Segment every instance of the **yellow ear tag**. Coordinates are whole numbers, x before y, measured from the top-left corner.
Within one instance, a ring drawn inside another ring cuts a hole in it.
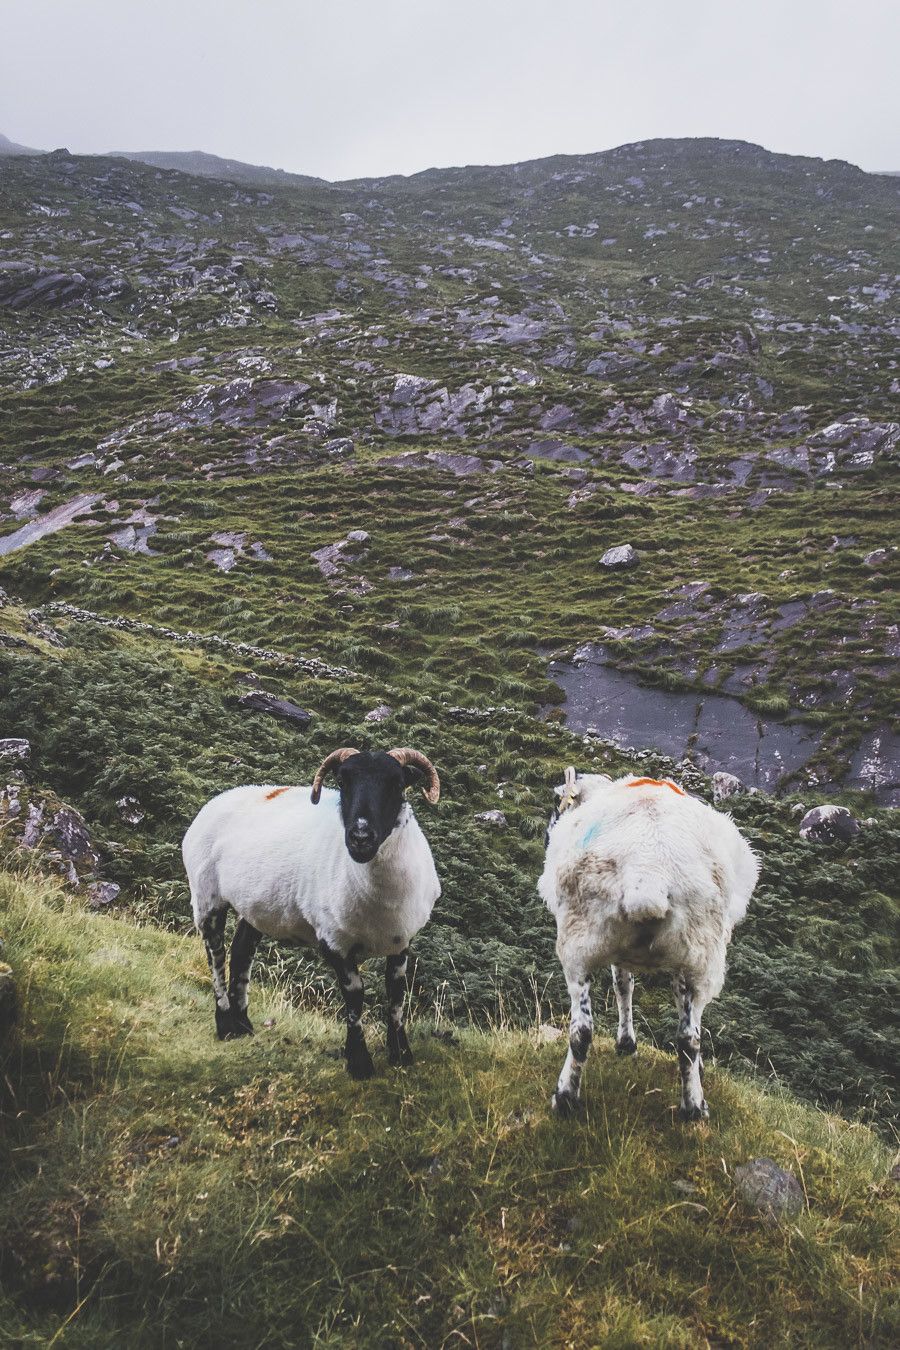
[[[575,799],[574,795],[571,791],[566,791],[559,801],[558,811],[561,813],[568,809],[573,803]]]

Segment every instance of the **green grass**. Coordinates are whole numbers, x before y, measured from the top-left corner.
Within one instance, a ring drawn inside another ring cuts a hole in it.
[[[292,1006],[278,980],[253,994],[254,1040],[222,1045],[214,1040],[206,971],[198,941],[87,911],[46,881],[0,878],[0,932],[22,996],[20,1021],[3,1046],[3,1188],[0,1194],[0,1344],[85,1346],[530,1346],[888,1346],[899,1334],[891,1299],[896,1217],[887,1151],[870,1132],[712,1070],[706,1085],[714,1116],[709,1126],[683,1128],[674,1120],[675,1058],[643,1047],[634,1061],[619,1061],[601,1036],[587,1073],[585,1121],[562,1125],[551,1118],[547,1103],[562,1051],[525,1031],[463,1029],[452,1043],[435,1037],[432,1018],[413,1021],[414,1070],[388,1071],[378,1024],[369,1029],[380,1074],[365,1086],[351,1083],[335,1055],[341,1031],[309,992],[306,1010]],[[795,1222],[769,1226],[737,1196],[732,1177],[737,1164],[763,1154],[792,1169],[804,1186],[807,1208]]]

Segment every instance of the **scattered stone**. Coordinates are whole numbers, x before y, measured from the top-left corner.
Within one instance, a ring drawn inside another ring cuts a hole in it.
[[[758,1158],[737,1167],[734,1174],[737,1188],[743,1198],[760,1211],[767,1222],[774,1223],[783,1217],[788,1218],[797,1216],[803,1210],[805,1202],[804,1192],[793,1174],[781,1168],[769,1158]]]
[[[888,561],[891,550],[883,547],[874,550],[870,552],[864,557],[863,561],[865,565],[873,568],[881,566]]]
[[[626,544],[608,549],[600,560],[602,566],[612,569],[622,569],[634,567],[638,562],[638,555],[630,544]]]
[[[498,810],[494,809],[475,814],[474,819],[479,822],[501,830],[506,829],[508,824],[506,815]]]
[[[139,825],[145,818],[145,813],[137,797],[127,795],[115,802],[120,816],[125,823],[134,826]]]
[[[860,830],[859,823],[847,808],[835,805],[824,805],[813,808],[806,813],[800,823],[799,830],[801,838],[810,842],[823,843],[849,843]]]
[[[562,1029],[547,1023],[541,1023],[538,1029],[537,1037],[539,1044],[548,1044],[556,1042],[562,1039],[565,1034]]]
[[[21,738],[2,738],[0,742],[0,760],[13,761],[26,761],[30,756],[31,745],[28,740]]]
[[[381,722],[386,720],[392,716],[393,710],[388,704],[382,704],[377,706],[365,714],[364,720],[368,722]]]
[[[0,1041],[16,1022],[18,1011],[18,997],[12,968],[6,963],[0,962]]]
[[[680,1193],[686,1195],[699,1194],[699,1188],[696,1184],[686,1179],[678,1178],[673,1181],[673,1188]]]
[[[312,719],[312,714],[290,700],[281,698],[262,690],[255,690],[242,695],[237,701],[242,710],[264,712],[283,720],[298,724],[302,728],[308,727]]]
[[[97,881],[89,884],[87,891],[89,902],[92,908],[100,908],[112,904],[120,894],[121,888],[117,883],[106,881]]]
[[[739,778],[732,774],[725,771],[718,771],[712,777],[714,801],[718,803],[744,791],[744,786]]]
[[[310,556],[317,564],[322,575],[327,579],[338,578],[344,566],[351,560],[355,561],[371,538],[365,530],[353,530],[343,539],[312,552]]]

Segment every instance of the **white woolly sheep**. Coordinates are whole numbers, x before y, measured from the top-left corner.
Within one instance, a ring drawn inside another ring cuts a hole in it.
[[[735,925],[743,919],[759,873],[756,857],[729,816],[688,795],[674,782],[629,776],[615,781],[603,775],[579,775],[569,767],[548,832],[545,865],[537,889],[557,921],[557,948],[571,999],[570,1047],[551,1103],[560,1116],[572,1114],[580,1105],[580,1080],[592,1038],[590,979],[598,967],[610,963],[618,1009],[617,1053],[630,1054],[637,1050],[632,1015],[633,971],[670,971],[679,1018],[678,1049],[681,1077],[680,1118],[694,1120],[709,1117],[702,1090],[701,1017],[705,1005],[720,992],[724,981],[726,949]]]
[[[427,921],[441,890],[430,848],[404,796],[405,787],[421,782],[426,800],[436,804],[441,790],[437,771],[423,753],[403,748],[369,754],[347,747],[332,752],[322,763],[310,787],[248,786],[226,791],[204,805],[185,835],[182,851],[190,886],[194,919],[206,945],[216,1003],[216,1028],[220,1040],[253,1033],[247,1011],[250,968],[261,935],[315,945],[336,974],[345,998],[347,1024],[345,1056],[352,1077],[369,1078],[374,1070],[361,1025],[364,995],[358,963],[365,956],[385,956],[388,1011],[388,1054],[391,1065],[411,1064],[412,1056],[402,1019],[409,942]],[[229,907],[238,915],[226,985],[225,923]],[[339,790],[321,791],[325,776],[336,770]]]

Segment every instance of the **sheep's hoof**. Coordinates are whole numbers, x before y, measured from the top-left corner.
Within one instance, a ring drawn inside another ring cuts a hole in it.
[[[637,1049],[637,1044],[635,1038],[628,1036],[624,1036],[616,1041],[615,1047],[617,1055],[625,1056],[635,1054]]]
[[[556,1091],[551,1098],[551,1106],[554,1113],[559,1119],[571,1119],[584,1114],[584,1106],[580,1098],[568,1092],[562,1092]]]
[[[232,1010],[230,1008],[222,1009],[216,1006],[215,1013],[216,1031],[218,1039],[222,1041],[229,1039],[234,1035],[234,1019]]]
[[[393,1067],[409,1067],[415,1062],[413,1053],[411,1049],[404,1029],[395,1030],[394,1028],[389,1028],[387,1046],[388,1062]]]
[[[367,1048],[356,1048],[346,1056],[347,1071],[354,1080],[365,1080],[371,1078],[375,1072],[374,1064]]]
[[[709,1119],[709,1107],[705,1100],[698,1105],[686,1106],[683,1104],[679,1106],[678,1115],[680,1121],[687,1122],[695,1122]]]
[[[223,1009],[216,1008],[216,1028],[218,1039],[222,1041],[234,1039],[253,1034],[253,1027],[245,1010]]]

